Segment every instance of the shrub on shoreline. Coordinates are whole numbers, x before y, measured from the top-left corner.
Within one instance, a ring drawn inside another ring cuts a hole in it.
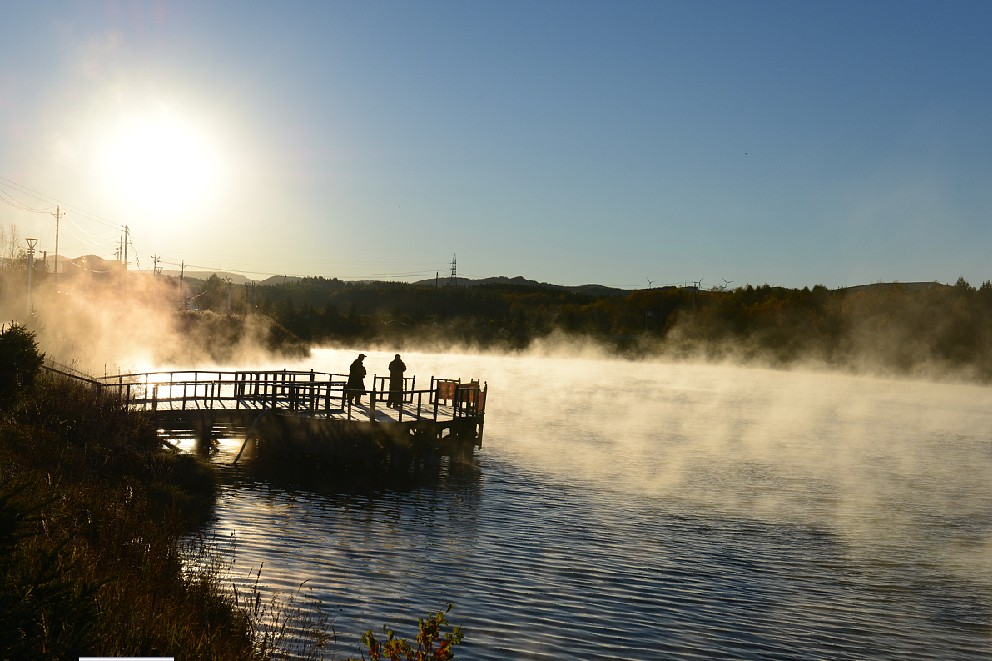
[[[216,577],[184,573],[179,543],[193,522],[203,518],[214,499],[216,484],[212,470],[193,457],[162,450],[151,422],[127,410],[121,402],[64,379],[40,377],[32,387],[19,389],[17,397],[0,411],[0,656],[7,658],[70,658],[82,655],[180,655],[191,658],[260,658],[248,614],[234,605],[232,599],[217,588]]]
[[[44,355],[39,353],[33,334],[23,326],[14,323],[0,332],[0,406],[6,406],[15,400],[21,389],[30,387],[44,360]]]
[[[42,360],[30,332],[19,328],[0,334],[16,341],[9,355],[0,347],[0,376],[16,384],[0,402],[0,659],[73,658],[84,656],[171,656],[200,659],[322,658],[335,637],[322,613],[300,592],[286,600],[262,598],[257,575],[247,590],[225,590],[225,573],[210,545],[189,533],[209,514],[216,498],[217,480],[213,469],[194,456],[165,450],[149,417],[128,410],[125,403],[84,383],[38,371]],[[450,659],[462,635],[457,628],[442,637],[443,615],[437,613],[421,623],[420,659]],[[389,643],[381,646],[369,632],[365,640],[371,654],[412,655],[414,649],[388,631]]]

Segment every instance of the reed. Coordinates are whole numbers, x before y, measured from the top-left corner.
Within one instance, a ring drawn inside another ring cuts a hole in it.
[[[164,448],[150,419],[127,408],[127,403],[78,381],[36,372],[42,363],[32,333],[16,326],[0,332],[0,381],[8,386],[0,398],[0,659],[77,658],[81,656],[170,656],[200,659],[320,659],[330,653],[336,638],[323,610],[303,583],[289,599],[263,598],[260,566],[249,581],[228,583],[231,574],[213,545],[193,532],[210,513],[216,498],[217,483],[214,471],[195,456]],[[455,641],[445,642],[443,659],[447,659]]]
[[[195,457],[163,450],[149,421],[127,410],[123,403],[66,380],[40,377],[0,413],[0,658],[70,658],[82,655],[133,656],[177,655],[186,658],[272,658],[278,639],[261,639],[251,614],[220,586],[218,576],[208,564],[197,572],[187,571],[183,556],[183,536],[210,511],[216,488],[213,472]]]

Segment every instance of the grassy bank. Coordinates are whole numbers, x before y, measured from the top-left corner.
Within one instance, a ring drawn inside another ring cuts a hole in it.
[[[68,381],[43,378],[7,405],[0,420],[0,651],[0,656],[15,658],[70,658],[82,655],[174,655],[186,658],[251,658],[257,656],[252,624],[217,588],[215,574],[186,574],[179,554],[182,534],[209,512],[216,486],[211,472],[193,457],[161,450],[153,427],[144,419],[129,413],[117,402]]]
[[[101,394],[82,383],[44,375],[32,334],[16,326],[0,334],[0,658],[71,658],[83,655],[132,656],[173,655],[183,658],[249,659],[270,657],[273,646],[272,634],[261,633],[258,619],[219,586],[219,574],[210,562],[192,573],[183,562],[183,536],[210,514],[217,488],[213,471],[192,456],[164,450],[149,419],[128,411],[118,399]]]
[[[216,499],[217,484],[213,469],[194,456],[164,448],[150,420],[87,384],[40,371],[42,360],[31,333],[16,325],[0,333],[0,659],[65,659],[83,656],[172,656],[182,659],[324,658],[335,635],[313,604],[273,599],[263,600],[256,580],[255,588],[228,590],[216,553],[189,533],[207,520]],[[363,641],[371,659],[451,659],[462,634],[457,628],[443,634],[444,614],[436,613],[421,621],[416,648],[387,631],[387,641],[379,643],[369,631]]]

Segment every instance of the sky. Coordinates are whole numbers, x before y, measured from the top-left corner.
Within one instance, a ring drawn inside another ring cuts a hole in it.
[[[259,279],[272,275],[412,281],[456,274],[461,277],[516,276],[561,285],[600,284],[627,289],[700,282],[702,287],[756,285],[841,287],[866,283],[967,280],[976,286],[992,277],[992,38],[992,3],[981,1],[665,1],[607,0],[148,2],[5,1],[0,49],[0,227],[8,238],[37,238],[38,252],[63,255],[117,258],[126,232],[129,269],[223,269]]]

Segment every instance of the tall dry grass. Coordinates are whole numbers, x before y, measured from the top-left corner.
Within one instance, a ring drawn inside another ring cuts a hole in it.
[[[291,612],[273,601],[262,610],[259,598],[226,590],[218,564],[202,561],[209,548],[191,549],[188,532],[212,507],[216,486],[213,472],[195,457],[163,449],[149,420],[128,410],[121,402],[72,381],[40,377],[31,389],[0,413],[0,658],[71,658],[83,655],[126,656],[171,656],[202,659],[261,659],[279,656]]]

